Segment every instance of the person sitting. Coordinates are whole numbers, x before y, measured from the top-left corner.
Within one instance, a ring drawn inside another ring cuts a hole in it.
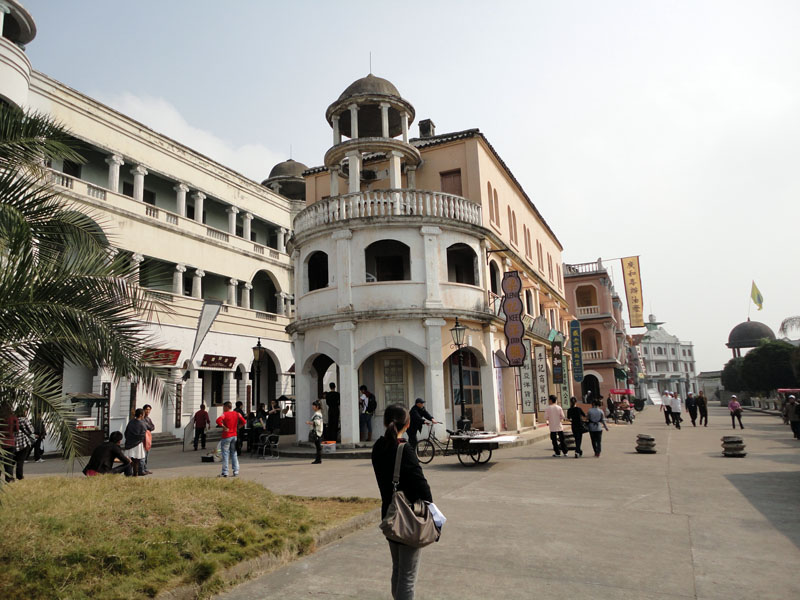
[[[118,431],[115,431],[110,434],[108,441],[101,444],[94,449],[88,462],[82,472],[87,476],[93,476],[110,473],[115,474],[123,473],[127,476],[133,475],[132,462],[124,453],[121,447],[122,433]],[[120,461],[120,465],[115,467],[114,464],[115,459]]]
[[[623,420],[628,423],[632,425],[631,410],[631,406],[625,398],[620,403],[618,407],[623,413]]]

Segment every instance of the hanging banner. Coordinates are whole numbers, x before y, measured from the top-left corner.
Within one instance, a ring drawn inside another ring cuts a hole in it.
[[[501,285],[504,295],[502,305],[502,310],[506,317],[504,331],[507,340],[506,355],[510,366],[523,366],[525,358],[525,347],[522,342],[525,330],[522,320],[524,308],[520,293],[522,289],[522,282],[517,271],[509,271],[504,273]]]
[[[622,269],[624,277],[630,323],[630,327],[644,327],[643,310],[643,299],[640,272],[639,256],[621,258]]]
[[[524,363],[520,368],[520,382],[522,406],[522,414],[531,414],[536,412],[536,404],[535,381],[532,362],[531,345],[531,340],[524,340],[524,344],[526,348],[526,355]]]
[[[558,385],[562,384],[564,380],[563,373],[563,353],[562,342],[558,341],[552,341],[552,367],[553,383]]]
[[[198,320],[196,335],[192,351],[189,360],[191,363],[197,353],[203,341],[220,311],[222,306],[222,302],[215,300],[205,300],[200,314]]]
[[[583,379],[582,345],[581,334],[581,328],[579,320],[571,320],[569,326],[569,340],[572,358],[572,366],[573,378],[576,383],[581,383]]]
[[[543,412],[546,408],[548,403],[548,385],[547,376],[546,353],[545,346],[536,345],[534,349],[535,362],[534,365],[535,371],[536,391],[539,407],[539,411]]]
[[[564,380],[560,387],[561,395],[561,403],[562,407],[565,411],[569,408],[570,404],[569,379],[569,365],[565,360],[564,369],[565,373],[564,376]]]

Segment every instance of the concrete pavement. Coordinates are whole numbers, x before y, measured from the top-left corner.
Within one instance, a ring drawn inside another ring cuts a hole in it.
[[[613,426],[604,435],[603,457],[593,459],[587,437],[584,458],[552,458],[549,441],[497,451],[489,465],[463,468],[455,457],[437,458],[424,468],[437,504],[449,518],[440,542],[424,550],[417,590],[418,599],[574,597],[605,599],[783,599],[800,597],[800,444],[778,417],[746,412],[744,437],[749,455],[743,459],[721,458],[720,437],[732,433],[726,408],[711,407],[709,428],[667,427],[656,407],[647,407],[632,425]],[[325,598],[389,598],[390,559],[387,545],[376,527],[370,526],[283,568],[242,585],[218,597],[225,600]],[[317,466],[297,457],[266,461],[244,458],[240,476],[259,482],[282,494],[378,497],[369,459],[331,460]],[[220,465],[199,463],[198,454],[159,448],[151,456],[152,477],[216,476]],[[638,455],[634,451],[636,433],[649,433],[656,438],[658,454]],[[64,471],[60,460],[25,466],[29,476]]]

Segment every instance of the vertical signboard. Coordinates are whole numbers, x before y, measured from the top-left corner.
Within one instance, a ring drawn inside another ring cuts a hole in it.
[[[572,320],[569,325],[569,340],[572,358],[572,368],[573,378],[576,383],[581,383],[583,379],[582,345],[581,334],[581,328],[579,320]]]
[[[526,348],[526,357],[524,362],[520,369],[520,381],[522,401],[522,414],[532,414],[536,412],[536,404],[535,381],[532,362],[531,345],[531,340],[524,340],[524,344]]]
[[[562,384],[564,379],[563,374],[563,349],[561,341],[552,341],[552,364],[553,384]]]
[[[548,403],[548,389],[546,357],[546,351],[544,346],[536,345],[534,350],[535,360],[534,364],[536,385],[536,391],[539,407],[539,411],[543,412],[546,408]]]
[[[630,327],[644,327],[643,310],[643,301],[639,261],[639,256],[621,258],[621,260],[624,277],[630,323]]]
[[[562,384],[560,385],[561,399],[561,405],[565,410],[569,408],[570,393],[569,392],[569,365],[565,360],[564,365],[564,376]]]
[[[501,285],[504,294],[502,309],[506,317],[504,331],[507,340],[506,355],[510,366],[523,366],[525,358],[525,347],[522,342],[525,332],[525,328],[522,319],[524,308],[520,295],[522,288],[522,283],[517,271],[509,271],[504,273]]]
[[[174,414],[175,422],[175,427],[179,429],[182,425],[181,421],[182,407],[182,387],[183,387],[181,383],[177,383],[175,389],[175,400],[174,398],[175,407],[174,405],[175,410]]]

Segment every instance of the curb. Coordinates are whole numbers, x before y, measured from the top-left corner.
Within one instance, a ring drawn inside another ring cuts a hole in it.
[[[218,593],[227,593],[237,585],[269,573],[293,561],[313,553],[330,544],[371,524],[377,524],[380,520],[380,507],[354,517],[344,522],[319,532],[314,537],[314,543],[313,550],[305,555],[299,556],[285,552],[278,555],[266,554],[240,562],[219,572],[216,576],[220,578],[225,585],[225,589]],[[155,596],[156,600],[196,600],[200,597],[200,586],[195,584],[181,586],[161,592]]]

